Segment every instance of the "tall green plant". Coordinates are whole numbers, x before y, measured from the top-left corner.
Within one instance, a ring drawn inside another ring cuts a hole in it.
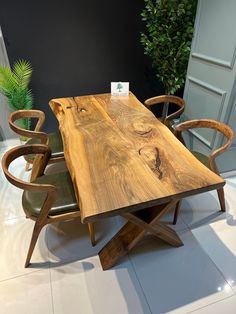
[[[32,92],[28,87],[32,73],[32,69],[31,64],[27,61],[23,60],[19,60],[14,63],[12,70],[9,66],[0,66],[0,91],[3,95],[7,97],[9,106],[11,110],[15,110],[30,109],[32,108],[33,100]],[[30,119],[21,119],[19,122],[20,126],[26,129],[30,129]]]
[[[184,85],[193,32],[197,0],[144,0],[146,4],[144,9],[141,14],[142,18],[146,25],[146,31],[141,33],[141,42],[144,47],[144,53],[150,57],[152,62],[152,66],[158,79],[163,83],[166,94],[173,94]]]

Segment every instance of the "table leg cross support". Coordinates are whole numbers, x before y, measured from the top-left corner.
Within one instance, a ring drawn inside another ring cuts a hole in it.
[[[133,213],[128,213],[121,215],[125,217],[128,221],[118,232],[105,246],[99,253],[100,262],[104,270],[111,268],[119,259],[127,254],[145,235],[148,232],[152,233],[157,238],[162,240],[175,247],[183,246],[183,243],[180,239],[175,231],[169,227],[159,222],[159,221],[164,214],[176,205],[177,201],[173,202],[146,209],[141,210]]]

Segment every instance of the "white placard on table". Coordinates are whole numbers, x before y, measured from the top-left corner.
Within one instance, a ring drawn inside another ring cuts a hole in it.
[[[111,95],[114,96],[128,96],[129,94],[129,82],[111,82]]]

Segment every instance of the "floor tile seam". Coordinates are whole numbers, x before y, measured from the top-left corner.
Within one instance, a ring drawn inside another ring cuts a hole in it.
[[[217,265],[208,253],[207,251],[206,253],[206,251],[198,240],[195,236],[194,233],[192,233],[194,237],[198,243],[204,251],[205,253],[211,261],[212,263],[219,273],[223,278],[225,281],[230,287],[234,295],[236,295],[236,290],[235,292],[231,283],[229,283],[224,274]]]
[[[50,268],[51,263],[50,261],[50,257],[49,246],[49,242],[48,229],[48,225],[46,225],[44,226],[45,230],[46,245],[47,247],[47,257],[49,264],[49,270]]]
[[[235,295],[231,295],[233,296],[228,296],[224,298],[221,298],[223,299],[217,301],[213,301],[213,302],[208,304],[204,306],[202,306],[192,311],[185,313],[188,314],[194,313],[200,310],[201,309],[207,308],[208,307],[214,304],[222,302],[227,299],[229,299],[233,297],[235,297]]]
[[[189,226],[187,222],[181,217],[181,214],[180,217],[183,223],[186,227],[187,229],[191,230],[191,226]]]
[[[148,301],[145,293],[140,281],[138,276],[136,270],[132,261],[132,258],[128,252],[128,255],[127,256],[133,270],[138,283],[142,292],[147,305],[150,312],[150,314],[154,314],[153,313],[151,309],[150,305]]]
[[[55,262],[58,263],[59,264],[54,266],[52,265],[56,263],[53,261],[51,256],[50,253],[49,249],[47,249],[48,251],[48,258],[50,274],[52,273],[52,270],[57,269],[57,268],[67,266],[69,264],[76,262],[80,262],[84,260],[85,259],[90,258],[96,256],[98,256],[98,254],[92,255],[85,258],[80,259],[79,260],[77,256],[73,256],[65,257],[63,260],[63,261]],[[45,231],[46,236],[46,240],[47,248],[49,248],[49,242],[48,229],[47,227],[49,226],[46,226],[46,233]]]
[[[191,230],[190,226],[186,223],[182,217],[180,217],[185,227],[178,230],[175,230],[177,233],[183,231],[191,231]]]
[[[52,281],[51,264],[50,258],[49,245],[49,240],[48,229],[47,227],[49,226],[46,226],[45,234],[46,238],[47,251],[48,255],[49,266],[49,270],[50,286],[51,296],[52,308],[53,314],[55,313],[54,304],[53,289],[52,285]]]
[[[52,277],[50,263],[49,266],[49,272],[50,284],[51,298],[52,306],[52,310],[53,314],[55,313],[54,304],[53,290],[52,283]]]
[[[180,215],[180,217],[185,225],[190,229],[188,230],[192,230],[192,229],[191,225],[186,222],[188,221],[184,221],[186,220]],[[199,226],[200,226],[200,225],[199,224]],[[194,226],[194,228],[195,228],[195,227]]]
[[[22,213],[22,216],[19,216],[5,219],[0,218],[0,222],[1,220],[5,221],[10,220],[15,220],[23,218],[27,221],[29,221],[25,215],[26,214]]]
[[[41,269],[37,269],[33,270],[28,273],[23,274],[14,276],[6,279],[0,280],[0,285],[3,282],[14,279],[25,276],[29,275],[36,272],[48,270],[50,269],[50,263],[49,254],[49,250],[47,249],[47,257],[49,266],[48,268],[46,267]],[[47,247],[48,247],[47,237],[46,236]],[[14,219],[19,219],[17,218],[11,218]],[[46,231],[47,233],[47,228]]]
[[[52,260],[52,257],[49,248],[49,228],[47,228],[51,225],[46,225],[45,228],[45,234],[47,250],[47,259],[48,259],[50,275],[51,275],[51,270],[55,269],[59,267],[69,265],[67,264],[79,261],[75,256],[67,257],[62,261],[61,260],[57,262],[55,263],[58,263],[59,264],[54,266],[52,265],[56,262]]]
[[[5,218],[7,219],[3,218],[0,218],[0,223],[3,222],[10,221],[8,220],[12,220],[16,219],[14,220],[21,218],[25,218],[25,215],[21,215],[23,216],[19,216],[11,218]]]
[[[190,231],[195,230],[195,229],[209,225],[212,223],[214,223],[218,221],[214,221],[207,223],[200,224],[202,223],[196,224],[194,223],[193,225],[189,225],[184,219],[183,217],[182,219],[183,221],[187,226]]]
[[[127,256],[133,270],[138,283],[142,292],[147,305],[150,312],[150,314],[154,314],[153,313],[151,309],[150,305],[146,296],[146,294],[142,286],[137,273],[133,263],[132,260],[132,258],[128,252]],[[180,217],[184,224],[186,228],[176,231],[177,233],[181,231],[192,231],[188,228],[190,227],[185,223],[181,217]],[[120,228],[120,226],[116,219],[115,221],[116,225]]]
[[[32,270],[31,272],[19,275],[14,276],[6,279],[0,280],[0,284],[5,282],[8,281],[22,277],[28,276],[34,273],[42,271],[49,270],[49,268],[43,268],[45,269],[40,269]]]
[[[236,293],[231,283],[229,282],[228,281],[225,276],[224,274],[216,264],[213,260],[208,254],[207,252],[207,254],[208,256],[218,271],[224,279],[227,284],[229,285],[234,295],[236,295]]]

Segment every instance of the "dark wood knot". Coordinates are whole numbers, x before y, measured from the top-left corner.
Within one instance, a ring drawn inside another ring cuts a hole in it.
[[[153,129],[154,128],[146,123],[141,122],[143,121],[135,121],[132,125],[133,129],[135,132],[136,133],[143,136],[148,136],[152,133]]]
[[[141,148],[138,150],[139,154],[147,163],[151,169],[151,170],[157,174],[158,174],[158,178],[161,180],[163,177],[163,173],[160,168],[161,166],[161,161],[160,152],[158,148],[157,147],[149,146],[145,146]]]

